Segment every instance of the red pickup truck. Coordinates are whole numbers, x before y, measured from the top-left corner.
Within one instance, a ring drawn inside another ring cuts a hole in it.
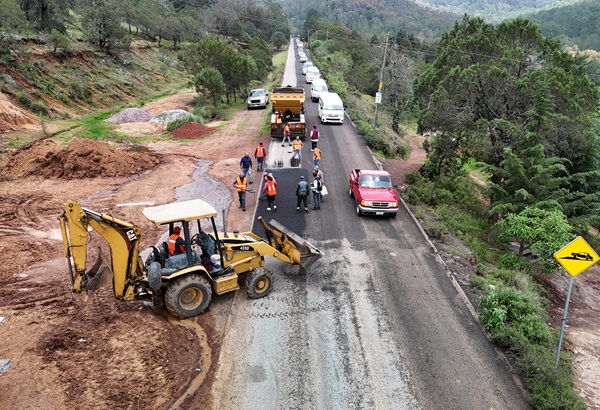
[[[399,199],[390,175],[387,171],[352,169],[349,180],[349,195],[356,199],[356,212],[359,216],[364,214],[381,215],[385,215],[395,217],[398,211],[399,205]]]

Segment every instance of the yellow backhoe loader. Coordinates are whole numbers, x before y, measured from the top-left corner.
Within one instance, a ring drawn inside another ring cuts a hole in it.
[[[319,250],[274,220],[267,223],[259,217],[266,236],[264,240],[251,232],[218,232],[215,221],[217,211],[205,201],[198,199],[145,208],[141,211],[147,219],[158,226],[166,226],[171,236],[176,225],[182,227],[186,253],[170,256],[166,242],[153,247],[144,263],[139,253],[141,230],[134,224],[115,218],[108,214],[95,212],[81,206],[78,201],[70,200],[65,203],[63,212],[59,217],[64,247],[64,254],[67,259],[74,293],[96,288],[100,270],[104,267],[100,252],[94,265],[86,271],[88,245],[91,239],[91,230],[95,231],[106,240],[110,248],[113,288],[115,297],[120,300],[150,300],[156,305],[164,305],[172,315],[182,318],[192,317],[203,313],[209,305],[213,291],[218,295],[239,289],[243,283],[250,298],[259,298],[268,294],[273,288],[273,274],[264,267],[264,256],[271,256],[291,264],[301,264],[305,269],[322,256]],[[208,223],[209,232],[204,232],[202,223]]]

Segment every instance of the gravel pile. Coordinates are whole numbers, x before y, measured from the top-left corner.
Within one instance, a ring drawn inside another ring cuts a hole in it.
[[[150,121],[153,116],[152,114],[144,109],[140,108],[127,108],[112,116],[105,122],[117,123],[140,122],[145,122]]]
[[[176,110],[171,110],[162,112],[154,116],[150,120],[150,122],[164,123],[168,123],[174,121],[178,119],[187,117],[192,115],[187,111],[178,109]]]

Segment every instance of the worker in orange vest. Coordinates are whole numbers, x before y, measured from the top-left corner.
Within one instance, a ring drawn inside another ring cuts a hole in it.
[[[233,186],[237,188],[239,203],[239,207],[242,208],[242,211],[246,211],[246,201],[247,183],[247,179],[244,173],[240,173],[237,179],[234,181]]]
[[[275,204],[276,190],[276,183],[274,177],[270,175],[267,175],[265,184],[263,189],[263,193],[266,193],[267,197],[267,211],[271,211],[272,208],[275,212],[277,208]]]
[[[255,157],[257,161],[257,171],[262,172],[263,164],[265,158],[267,154],[266,155],[266,150],[261,141],[258,146],[255,150]]]
[[[320,148],[316,147],[313,152],[313,160],[315,168],[317,166],[321,158],[321,152]]]
[[[173,229],[173,233],[169,237],[167,242],[168,246],[169,253],[171,256],[180,254],[185,253],[186,249],[185,248],[185,244],[184,240],[180,236],[181,230],[182,229],[178,226]]]
[[[294,158],[298,158],[298,163],[300,167],[302,160],[301,150],[304,146],[298,135],[296,138],[293,143],[293,154],[291,158],[293,160]]]

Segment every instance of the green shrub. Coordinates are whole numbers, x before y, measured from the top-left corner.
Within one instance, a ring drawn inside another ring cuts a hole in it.
[[[415,184],[421,181],[422,181],[423,177],[419,172],[413,172],[405,175],[405,182],[410,185]]]
[[[75,81],[71,81],[68,85],[68,89],[69,95],[72,99],[83,101],[89,101],[92,94],[91,90],[87,86]]]
[[[33,112],[40,115],[49,115],[49,110],[48,108],[42,100],[39,100],[35,102],[32,102],[29,108]]]
[[[425,221],[423,228],[428,235],[429,236],[439,240],[444,240],[447,229],[443,223],[436,221]]]

